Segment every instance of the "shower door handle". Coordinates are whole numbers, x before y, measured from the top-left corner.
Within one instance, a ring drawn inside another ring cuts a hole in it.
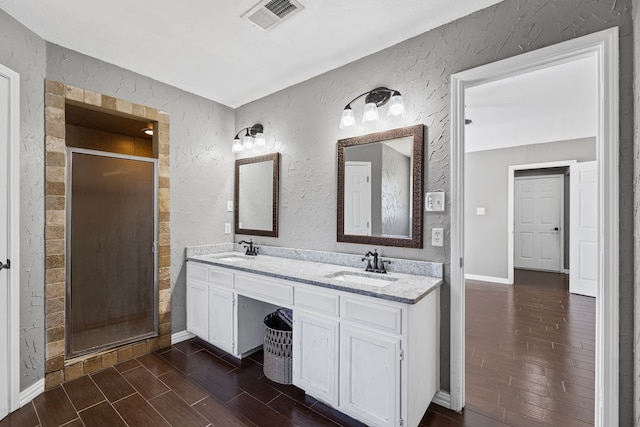
[[[5,269],[10,269],[10,264],[11,264],[9,259],[6,260],[8,261],[4,264],[0,262],[0,270]]]

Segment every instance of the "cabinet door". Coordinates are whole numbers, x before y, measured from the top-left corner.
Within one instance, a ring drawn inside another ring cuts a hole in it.
[[[339,324],[337,320],[324,319],[295,309],[294,314],[293,339],[293,383],[315,398],[330,404],[337,406],[338,400],[338,368]]]
[[[400,403],[400,339],[370,332],[359,328],[343,324],[341,328],[340,353],[341,357],[340,400],[340,408],[344,411],[351,414],[370,425],[383,426],[395,426],[399,425]]]
[[[210,286],[208,297],[209,314],[208,341],[221,349],[230,353],[234,353],[234,297],[233,292],[215,288]]]
[[[187,284],[187,329],[188,331],[205,340],[208,340],[208,285],[190,279]]]

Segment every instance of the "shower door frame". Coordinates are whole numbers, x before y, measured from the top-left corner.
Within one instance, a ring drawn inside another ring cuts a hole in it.
[[[66,152],[67,166],[66,170],[67,174],[66,227],[65,233],[66,243],[66,255],[65,266],[66,270],[65,303],[66,314],[65,319],[65,359],[69,360],[75,358],[97,353],[113,348],[158,336],[159,312],[159,300],[158,243],[159,233],[158,229],[159,219],[159,204],[158,200],[159,186],[158,158],[144,157],[94,150],[71,147],[67,147]],[[72,314],[71,307],[71,243],[72,199],[73,193],[71,188],[73,167],[73,153],[90,155],[153,163],[153,222],[154,226],[152,247],[153,255],[154,330],[148,333],[111,343],[104,346],[96,347],[83,351],[71,353]]]

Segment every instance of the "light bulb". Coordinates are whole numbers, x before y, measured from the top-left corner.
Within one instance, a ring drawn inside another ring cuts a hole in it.
[[[346,107],[343,111],[340,123],[340,129],[345,129],[355,125],[355,117],[353,111],[350,107]]]
[[[363,124],[369,124],[374,123],[378,121],[379,117],[378,109],[375,103],[371,102],[365,105],[365,108],[363,118]]]
[[[236,137],[233,142],[232,149],[232,153],[238,153],[243,151],[243,146],[240,141],[240,139]]]
[[[255,136],[255,145],[259,147],[265,146],[266,142],[266,141],[265,137],[263,133],[256,133]]]
[[[401,95],[397,91],[391,98],[389,102],[388,110],[387,115],[396,117],[400,116],[404,116],[405,110],[404,103]]]
[[[253,148],[254,144],[254,140],[248,132],[244,137],[243,140],[243,145],[244,149],[248,149],[246,150]]]

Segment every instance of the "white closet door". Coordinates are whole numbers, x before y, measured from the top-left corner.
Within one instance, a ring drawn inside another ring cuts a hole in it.
[[[597,268],[598,262],[597,256],[598,252],[597,241],[598,230],[597,205],[597,165],[595,161],[578,163],[571,165],[570,186],[571,199],[570,218],[570,292],[595,297],[596,295],[598,272]]]

